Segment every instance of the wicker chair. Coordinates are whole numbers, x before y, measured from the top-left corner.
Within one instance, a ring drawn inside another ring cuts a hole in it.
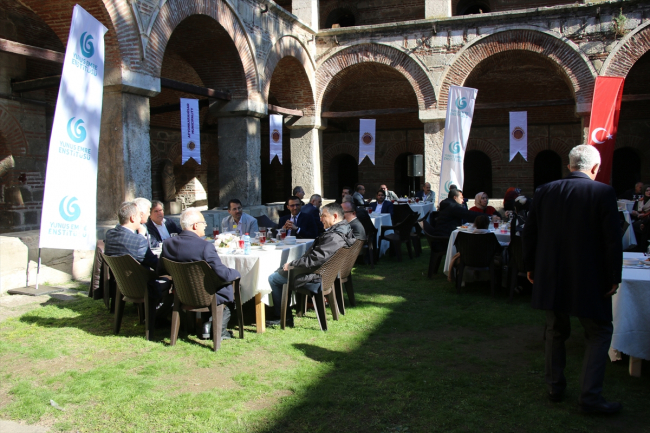
[[[320,327],[322,331],[327,331],[327,323],[325,309],[325,296],[327,296],[328,302],[332,312],[333,320],[338,320],[339,316],[338,305],[336,299],[334,287],[336,278],[339,277],[341,267],[349,251],[345,248],[341,248],[318,269],[314,273],[321,275],[321,284],[317,293],[313,293],[305,287],[294,289],[295,279],[299,276],[308,273],[312,273],[308,269],[289,267],[287,282],[283,287],[281,302],[281,328],[286,329],[286,317],[291,291],[295,290],[298,294],[305,295],[310,298],[313,304]],[[304,301],[302,305],[307,305]]]
[[[116,256],[111,257],[101,253],[102,261],[107,264],[115,278],[117,285],[115,295],[115,309],[114,332],[117,336],[120,330],[125,303],[125,301],[132,302],[144,306],[145,335],[147,340],[153,340],[155,317],[155,300],[149,297],[148,283],[156,278],[156,273],[143,266],[130,255]],[[138,308],[141,322],[143,318],[140,308]]]
[[[508,246],[508,254],[509,258],[508,263],[509,302],[512,302],[516,287],[517,287],[517,277],[520,275],[525,275],[525,268],[523,258],[522,236],[512,235],[510,243]]]
[[[459,232],[456,237],[455,244],[457,251],[460,255],[457,265],[456,282],[457,290],[460,294],[465,269],[469,268],[473,270],[485,270],[489,269],[490,273],[491,291],[493,297],[495,293],[495,288],[498,281],[497,277],[498,263],[496,256],[501,249],[501,247],[494,233],[480,234],[475,234],[464,232]]]
[[[114,277],[112,277],[110,270],[106,263],[102,258],[104,252],[105,244],[104,240],[97,240],[95,254],[93,262],[93,269],[92,278],[89,290],[88,296],[93,298],[94,300],[103,299],[106,307],[110,313],[114,313],[115,303],[115,294],[116,286]]]
[[[342,248],[346,253],[342,261],[339,277],[335,280],[335,293],[339,310],[342,315],[345,315],[345,306],[343,294],[343,287],[345,286],[351,307],[356,305],[354,293],[351,270],[353,268],[357,258],[364,245],[365,241],[361,240],[357,240],[350,248]]]
[[[412,246],[411,231],[419,216],[420,215],[414,212],[408,216],[404,220],[397,224],[392,226],[381,226],[381,234],[379,238],[378,245],[381,245],[381,240],[388,240],[398,257],[398,261],[402,261],[401,243],[406,243],[409,256],[409,258],[413,259]],[[394,230],[394,233],[390,234],[385,233],[389,230]]]
[[[426,220],[422,222],[422,232],[427,240],[430,248],[430,256],[428,270],[428,278],[431,279],[433,274],[437,274],[443,257],[445,257],[448,246],[449,237],[445,236],[432,236],[433,228]]]
[[[195,312],[212,312],[213,348],[215,352],[220,348],[224,304],[217,305],[216,291],[225,286],[233,284],[240,338],[244,338],[243,325],[243,315],[239,279],[232,281],[224,281],[218,277],[208,263],[204,261],[181,263],[162,258],[167,269],[172,277],[174,285],[174,301],[170,342],[171,347],[176,344],[180,323],[180,310]]]

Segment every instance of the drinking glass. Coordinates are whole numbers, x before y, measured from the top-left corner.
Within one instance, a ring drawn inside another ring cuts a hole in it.
[[[282,229],[280,230],[281,240],[284,240],[286,237],[286,229]]]
[[[372,213],[372,208],[370,207],[366,208],[366,209],[369,215],[370,214]]]
[[[495,230],[499,228],[499,222],[495,220],[493,223],[493,225]]]
[[[245,244],[244,246],[245,242],[244,240],[239,240],[239,249],[242,249],[243,251]]]
[[[215,238],[219,235],[219,231],[218,227],[213,227],[212,229],[213,237]]]
[[[260,231],[258,234],[259,241],[261,245],[265,244],[266,240],[266,233],[264,231]]]

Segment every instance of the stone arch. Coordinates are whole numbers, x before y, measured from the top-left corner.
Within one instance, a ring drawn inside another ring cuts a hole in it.
[[[501,158],[501,155],[498,149],[494,144],[489,141],[480,139],[469,139],[468,142],[466,151],[478,150],[484,153],[489,157],[493,164],[499,162]]]
[[[577,103],[583,103],[591,100],[593,92],[596,72],[591,64],[571,41],[551,32],[529,28],[505,29],[479,38],[460,50],[453,63],[448,69],[445,74],[439,94],[439,109],[445,109],[450,85],[462,86],[472,71],[480,62],[497,53],[513,50],[522,50],[537,53],[543,55],[553,62],[566,78],[575,96]]]
[[[607,58],[601,70],[600,75],[605,76],[616,76],[625,77],[634,65],[637,60],[650,50],[650,21],[638,27],[623,38]]]
[[[354,157],[358,160],[358,147],[353,144],[354,143],[341,143],[329,146],[324,149],[322,160],[323,158],[323,168],[327,170],[333,158],[340,154],[348,154]]]
[[[424,145],[423,141],[416,141],[407,139],[392,146],[388,149],[381,161],[377,160],[377,165],[384,169],[392,169],[396,158],[403,153],[422,154],[424,153]]]
[[[0,132],[4,138],[4,144],[9,153],[15,157],[18,156],[26,156],[28,152],[28,143],[21,126],[19,122],[10,112],[4,104],[0,103]]]
[[[321,109],[327,91],[333,87],[339,73],[352,66],[368,62],[372,62],[390,66],[402,74],[410,83],[417,98],[419,109],[423,110],[435,108],[436,104],[436,98],[434,90],[428,75],[415,60],[400,50],[387,45],[372,43],[363,43],[339,50],[319,64],[316,74],[316,92],[317,96],[316,103],[317,109]]]
[[[568,143],[562,139],[552,138],[547,149],[555,151],[561,157],[562,161],[563,170],[569,170],[565,168],[569,163],[569,153],[573,147],[581,143]]]
[[[539,137],[541,138],[536,138],[528,142],[528,147],[527,152],[528,162],[534,162],[535,159],[538,153],[546,150],[550,150],[549,148],[548,137]]]
[[[147,46],[146,58],[148,71],[156,76],[160,76],[165,49],[174,30],[183,20],[193,15],[206,15],[215,20],[229,35],[239,54],[244,72],[249,98],[255,96],[259,97],[259,79],[253,45],[240,18],[227,2],[223,0],[216,0],[212,2],[197,2],[189,0],[169,0],[161,8],[152,27]]]

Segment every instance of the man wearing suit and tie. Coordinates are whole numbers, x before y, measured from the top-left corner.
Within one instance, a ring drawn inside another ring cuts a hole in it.
[[[314,239],[318,237],[318,228],[312,216],[301,212],[302,206],[301,200],[297,196],[293,196],[287,201],[287,206],[290,211],[289,215],[282,216],[279,221],[279,227],[287,230],[287,236],[296,236],[297,239]]]
[[[150,243],[152,247],[157,247],[165,240],[170,238],[172,234],[180,234],[182,230],[180,228],[174,221],[165,219],[164,216],[164,207],[162,202],[154,200],[151,205],[151,213],[149,219],[146,224],[150,238]]]
[[[308,204],[302,207],[301,213],[311,215],[315,220],[320,234],[325,231],[322,223],[320,220],[320,208],[322,204],[322,197],[318,194],[313,194],[310,198],[310,200]]]
[[[119,224],[112,229],[107,231],[105,239],[105,246],[104,253],[109,256],[115,256],[130,255],[145,267],[156,269],[158,258],[153,254],[145,237],[136,232],[141,226],[141,212],[135,202],[124,202],[120,207],[118,214]]]
[[[394,204],[393,206],[392,202],[386,200],[386,194],[382,188],[377,193],[377,198],[376,202],[371,203],[370,206],[372,208],[373,212],[385,214],[389,214],[393,217]]]
[[[585,330],[586,348],[580,382],[580,407],[583,412],[609,414],[619,412],[622,406],[617,402],[607,402],[601,395],[612,333],[612,297],[621,281],[622,267],[622,242],[615,190],[611,186],[594,181],[599,170],[601,159],[597,149],[589,145],[578,145],[569,154],[569,168],[571,172],[566,178],[545,184],[536,190],[523,232],[523,252],[528,278],[533,285],[532,307],[546,311],[545,366],[548,398],[555,403],[562,400],[566,386],[564,371],[566,360],[565,341],[571,336],[570,316],[577,316]]]

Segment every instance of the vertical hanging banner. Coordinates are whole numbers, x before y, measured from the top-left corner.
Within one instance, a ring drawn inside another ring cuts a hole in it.
[[[359,151],[359,163],[360,165],[367,155],[374,166],[375,163],[375,141],[376,123],[376,119],[360,119]]]
[[[277,154],[280,164],[282,164],[282,153],[283,133],[282,135],[283,127],[283,115],[273,114],[269,116],[270,122],[270,164]]]
[[[449,193],[449,187],[453,184],[462,189],[464,181],[463,163],[472,121],[475,102],[478,90],[477,89],[454,86],[450,86],[447,107],[443,145],[440,178],[439,195],[442,200],[444,194]]]
[[[527,114],[526,110],[521,112],[509,112],[510,120],[510,151],[509,162],[515,157],[517,153],[521,154],[523,158],[527,161]]]
[[[103,25],[79,5],[74,5],[71,26],[65,56],[49,146],[39,241],[39,248],[95,250],[96,246],[97,167],[102,107],[104,68],[104,34],[108,31]]]
[[[201,162],[200,141],[200,122],[198,99],[192,99],[180,98],[181,112],[182,153],[182,164],[185,164],[192,157],[200,166]]]
[[[596,176],[596,180],[606,184],[610,184],[614,148],[624,84],[624,77],[610,77],[598,76],[596,79],[592,105],[589,133],[587,144],[593,145],[599,150],[601,158],[600,172]]]

